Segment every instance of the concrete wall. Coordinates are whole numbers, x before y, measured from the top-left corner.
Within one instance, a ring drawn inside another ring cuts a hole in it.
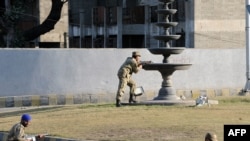
[[[194,48],[236,48],[240,47],[240,48],[245,46],[245,0],[192,0],[187,3],[194,3],[194,31],[195,29],[194,36],[195,43]]]
[[[101,94],[111,98],[115,98],[118,82],[117,71],[127,56],[131,56],[131,52],[136,49],[0,49],[0,96],[42,95],[57,94],[61,95],[72,94]],[[246,77],[245,49],[187,49],[178,55],[172,55],[170,59],[172,63],[189,63],[193,64],[190,69],[177,71],[172,75],[173,85],[177,90],[188,90],[197,89],[201,90],[212,89],[222,89],[226,88],[233,89],[240,89],[245,87]],[[148,71],[142,70],[137,74],[133,75],[134,80],[137,82],[138,86],[143,86],[147,95],[153,96],[157,94],[161,86],[162,79],[160,73],[156,71]],[[161,55],[153,55],[146,49],[138,49],[142,55],[142,60],[151,60],[160,64],[163,58]]]

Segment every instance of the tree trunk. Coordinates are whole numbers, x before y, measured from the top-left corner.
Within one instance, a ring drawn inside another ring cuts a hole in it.
[[[55,24],[59,21],[61,16],[61,12],[63,5],[66,1],[58,0],[51,0],[52,2],[52,7],[50,12],[48,16],[42,24],[34,27],[30,29],[23,32],[23,36],[25,41],[29,41],[33,40],[37,38],[41,35],[46,33],[54,29]]]

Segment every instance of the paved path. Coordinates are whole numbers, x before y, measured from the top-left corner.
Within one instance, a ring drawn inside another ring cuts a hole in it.
[[[9,108],[0,108],[0,113],[5,113],[19,111],[23,110],[36,109],[33,107],[13,107]]]
[[[24,111],[24,112],[37,109],[51,108],[56,107],[54,108],[58,107],[62,107],[63,106],[53,105],[51,106],[36,106],[22,107],[12,107],[4,108],[0,108],[0,114],[5,113],[13,112],[17,112]]]

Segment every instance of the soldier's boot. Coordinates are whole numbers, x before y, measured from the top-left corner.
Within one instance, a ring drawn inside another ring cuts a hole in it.
[[[121,107],[122,105],[120,100],[118,99],[116,99],[116,107]]]
[[[130,103],[137,103],[136,99],[135,101],[135,96],[131,94],[130,93],[129,102]]]

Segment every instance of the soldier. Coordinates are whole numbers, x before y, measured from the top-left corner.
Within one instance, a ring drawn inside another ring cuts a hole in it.
[[[127,58],[123,64],[121,66],[119,70],[117,76],[118,74],[119,82],[118,89],[116,99],[116,107],[120,107],[121,105],[121,99],[123,94],[124,94],[125,88],[127,85],[131,88],[130,89],[129,103],[136,103],[135,99],[134,98],[135,92],[134,94],[136,87],[136,83],[132,80],[131,75],[132,77],[132,73],[137,73],[141,68],[142,70],[142,64],[140,64],[140,58],[141,56],[139,52],[138,51],[134,51],[133,53],[132,51],[132,57],[127,57]]]
[[[216,134],[212,133],[207,133],[205,136],[205,141],[218,141],[217,138]]]
[[[7,140],[8,141],[32,141],[32,139],[28,139],[26,138],[27,136],[24,131],[25,127],[28,127],[31,121],[31,116],[28,114],[23,114],[21,117],[21,122],[17,123],[13,126],[9,132],[9,134]],[[38,135],[37,134],[36,139],[40,139],[44,137],[44,135]]]

